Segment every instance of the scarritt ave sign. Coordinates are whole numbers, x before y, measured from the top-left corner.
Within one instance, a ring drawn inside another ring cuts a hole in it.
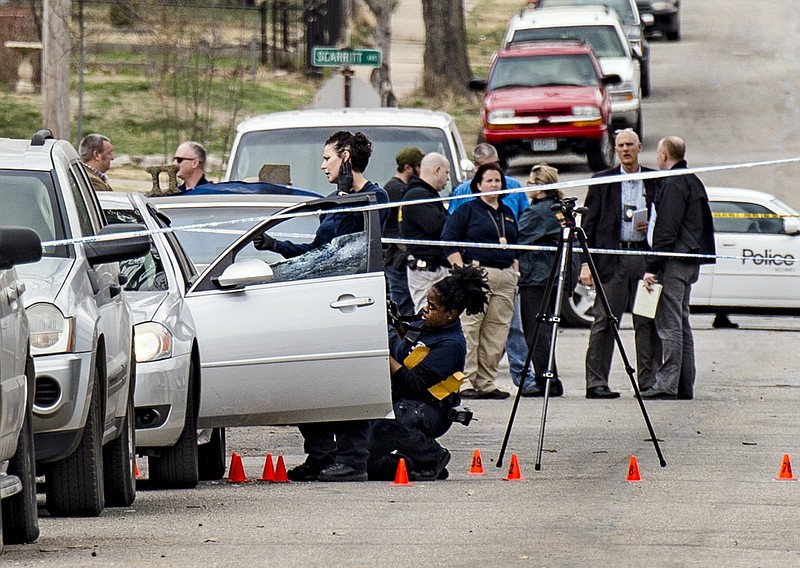
[[[368,49],[355,49],[345,48],[341,49],[326,47],[314,47],[312,51],[312,65],[316,67],[332,67],[350,65],[357,65],[379,67],[382,65],[382,54],[380,50]]]

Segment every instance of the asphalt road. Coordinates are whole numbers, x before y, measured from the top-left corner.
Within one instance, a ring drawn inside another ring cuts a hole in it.
[[[653,401],[646,405],[668,466],[660,467],[643,419],[618,359],[610,383],[624,395],[617,401],[591,401],[583,399],[583,362],[588,332],[562,329],[558,342],[558,364],[567,393],[549,404],[541,471],[534,470],[542,407],[540,400],[522,400],[508,451],[518,454],[523,481],[504,481],[509,454],[502,469],[494,467],[513,401],[474,401],[477,421],[465,428],[456,424],[443,440],[453,454],[450,480],[396,488],[384,482],[261,484],[202,483],[195,491],[148,491],[143,482],[133,507],[107,510],[99,519],[52,519],[41,509],[42,536],[35,545],[7,547],[1,566],[300,566],[304,567],[491,566],[800,566],[800,482],[776,481],[784,452],[800,462],[800,424],[796,417],[800,394],[796,343],[800,319],[737,317],[739,330],[711,330],[710,316],[693,316],[697,349],[698,382],[695,401]],[[645,102],[645,164],[654,165],[654,144],[664,135],[677,134],[687,139],[689,165],[731,164],[799,155],[795,117],[799,7],[794,0],[774,0],[767,9],[752,1],[684,1],[682,43],[653,43],[653,96]],[[266,452],[283,455],[290,467],[302,460],[301,439],[295,429],[278,427],[230,430],[227,449],[243,454],[247,476],[260,478]],[[770,190],[797,207],[800,202],[794,191],[798,165],[725,172],[702,177],[708,183]],[[582,160],[566,158],[558,162],[566,179],[590,175]],[[488,475],[479,478],[467,474],[474,449],[480,448]],[[636,455],[643,481],[625,481],[630,456]],[[632,332],[626,320],[622,334],[631,357]],[[525,164],[516,163],[515,174],[524,173]],[[508,377],[499,384],[511,388]]]

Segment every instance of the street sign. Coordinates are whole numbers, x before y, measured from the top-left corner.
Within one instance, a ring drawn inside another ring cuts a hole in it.
[[[320,47],[314,47],[312,51],[312,65],[316,67],[334,67],[348,65],[358,65],[376,67],[382,66],[382,51],[373,49],[360,49]]]

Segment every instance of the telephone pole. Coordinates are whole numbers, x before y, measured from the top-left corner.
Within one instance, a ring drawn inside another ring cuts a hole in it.
[[[42,41],[43,45],[42,64],[42,90],[44,126],[50,129],[56,138],[69,140],[71,136],[70,129],[70,82],[71,40],[69,32],[69,24],[71,16],[71,0],[43,0],[43,16]]]

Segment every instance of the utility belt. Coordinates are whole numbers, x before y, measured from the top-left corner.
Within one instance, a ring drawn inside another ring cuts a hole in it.
[[[619,241],[619,248],[623,250],[650,250],[647,242],[646,239],[639,241]]]
[[[420,258],[417,258],[413,255],[409,255],[406,260],[406,266],[412,270],[418,270],[435,272],[446,265],[440,261],[428,260]]]
[[[472,260],[466,263],[473,266],[477,268],[483,267],[484,268],[492,268],[502,270],[509,269],[512,265],[507,263],[506,265],[489,261],[484,261]]]

